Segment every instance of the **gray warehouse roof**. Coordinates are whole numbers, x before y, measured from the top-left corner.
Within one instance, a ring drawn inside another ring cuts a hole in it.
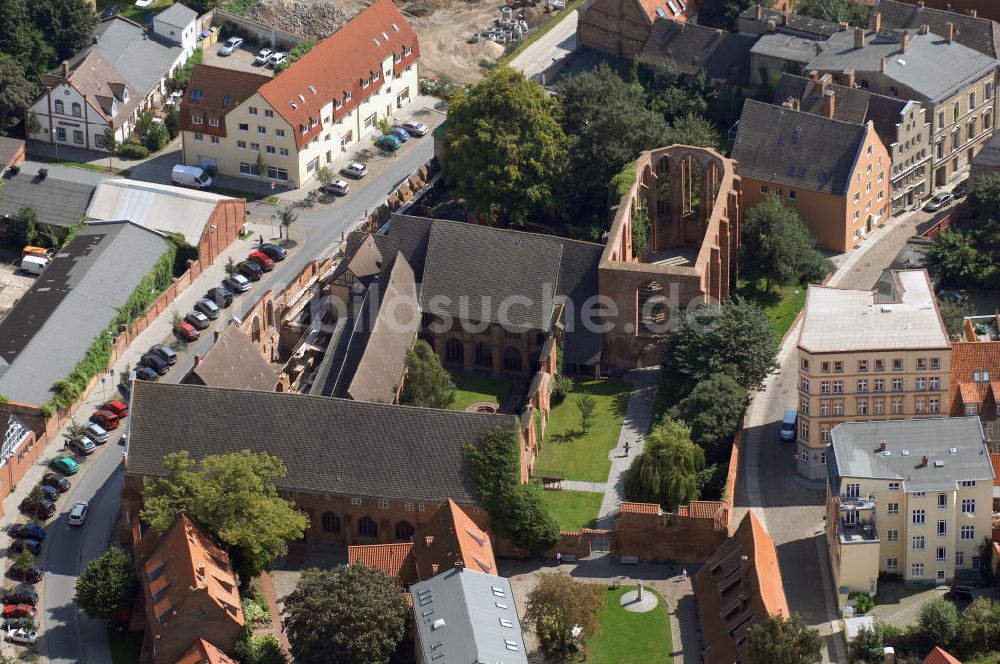
[[[26,206],[35,208],[40,223],[62,226],[70,226],[77,223],[86,216],[87,208],[96,186],[59,179],[51,174],[42,181],[33,173],[22,170],[16,176],[8,172],[4,175],[0,192],[0,216],[12,216],[21,208]]]
[[[183,50],[180,45],[120,17],[116,17],[105,21],[98,26],[96,50],[119,72],[125,77],[132,89],[132,93],[143,97],[150,92],[168,72],[181,55]]]
[[[987,481],[992,483],[994,476],[991,459],[985,445],[985,439],[979,418],[971,416],[843,423],[832,429],[832,460],[829,470],[832,478],[871,478],[901,480],[905,491],[947,490],[955,488],[957,482],[964,480]],[[880,451],[880,442],[885,440],[886,450]],[[924,455],[929,461],[923,464]]]
[[[511,586],[508,579],[463,568],[453,569],[411,586],[418,647],[422,654],[421,661],[445,664],[467,664],[475,662],[501,662],[505,664],[524,664],[528,662],[519,619]]]
[[[158,234],[128,222],[96,222],[79,231],[69,245],[58,254],[0,324],[0,393],[13,401],[38,406],[52,398],[51,388],[56,381],[67,378],[95,339],[105,331],[117,314],[117,308],[122,306],[168,248],[166,240]]]
[[[155,20],[163,21],[174,26],[186,26],[193,21],[197,19],[197,12],[190,8],[180,3],[176,3],[154,16]]]
[[[751,54],[766,56],[793,62],[807,63],[819,53],[818,41],[786,34],[775,33],[762,35],[751,50]]]

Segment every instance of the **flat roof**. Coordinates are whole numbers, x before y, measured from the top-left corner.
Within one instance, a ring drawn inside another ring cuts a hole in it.
[[[892,272],[896,287],[896,299],[890,302],[876,301],[876,293],[868,290],[852,290],[810,285],[808,289],[798,346],[808,352],[843,352],[950,347],[949,337],[939,314],[936,301],[926,270],[900,270]]]
[[[8,171],[3,175],[0,193],[0,216],[14,216],[21,207],[31,207],[35,209],[40,223],[67,227],[76,224],[87,215],[87,207],[95,190],[93,185],[61,179],[51,173],[44,179],[39,179],[36,173],[23,169],[16,175]],[[107,220],[115,220],[110,216]]]

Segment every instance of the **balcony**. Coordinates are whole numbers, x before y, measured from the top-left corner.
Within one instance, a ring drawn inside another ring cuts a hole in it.
[[[838,532],[841,545],[842,544],[879,543],[879,539],[875,527],[874,520],[863,520],[856,523],[848,523],[843,519],[838,520]]]
[[[875,494],[868,494],[864,496],[853,496],[843,495],[839,496],[840,512],[868,510],[873,510],[876,505],[876,499]]]

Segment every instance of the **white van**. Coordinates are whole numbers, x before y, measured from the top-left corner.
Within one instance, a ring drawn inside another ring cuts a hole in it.
[[[780,439],[783,441],[792,441],[796,438],[797,422],[797,410],[789,410],[784,413],[780,429]]]
[[[201,168],[196,166],[175,165],[172,170],[172,181],[174,185],[204,189],[211,187],[213,183],[213,179]]]
[[[22,257],[20,268],[27,273],[37,276],[41,275],[49,261],[48,259],[33,255],[26,255]]]

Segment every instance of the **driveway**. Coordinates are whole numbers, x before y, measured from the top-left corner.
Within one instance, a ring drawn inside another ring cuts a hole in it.
[[[559,23],[527,48],[510,62],[511,68],[521,71],[530,79],[544,83],[544,79],[550,76],[553,69],[576,49],[577,37],[577,28],[579,15],[578,10],[574,10],[559,19]]]
[[[203,64],[232,70],[255,73],[273,78],[274,72],[270,67],[256,65],[254,61],[257,50],[253,50],[245,46],[228,56],[218,55],[222,42],[204,51]]]

